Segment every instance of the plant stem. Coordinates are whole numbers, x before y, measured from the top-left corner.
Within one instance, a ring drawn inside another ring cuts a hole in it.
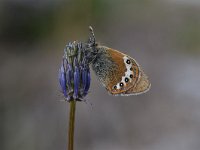
[[[71,100],[70,103],[70,112],[69,116],[70,114],[69,119],[68,135],[68,150],[73,150],[74,144],[74,132],[75,118],[76,103],[76,102],[75,100]]]

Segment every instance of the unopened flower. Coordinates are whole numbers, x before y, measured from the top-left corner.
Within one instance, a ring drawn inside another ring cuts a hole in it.
[[[59,80],[62,92],[67,101],[73,100],[77,100],[81,101],[88,93],[90,85],[90,80],[91,80],[90,76],[90,72],[89,65],[90,55],[87,50],[88,46],[88,44],[84,45],[82,43],[74,42],[73,43],[69,43],[64,50],[64,54],[60,69],[59,70]]]

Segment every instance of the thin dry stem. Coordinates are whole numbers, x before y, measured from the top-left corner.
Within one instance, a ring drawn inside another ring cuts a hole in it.
[[[75,118],[76,103],[76,102],[77,101],[74,100],[70,101],[70,112],[69,116],[70,114],[69,118],[69,122],[68,135],[68,150],[73,150],[74,144],[74,132]]]

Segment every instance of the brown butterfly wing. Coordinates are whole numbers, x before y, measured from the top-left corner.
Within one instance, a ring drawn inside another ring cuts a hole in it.
[[[150,84],[146,76],[142,71],[138,64],[134,59],[127,55],[116,50],[103,46],[97,46],[98,53],[96,57],[92,63],[92,67],[95,73],[99,79],[101,83],[105,86],[109,93],[113,95],[134,95],[142,93],[148,90],[150,86]]]
[[[107,52],[109,55],[111,60],[116,64],[114,68],[110,71],[110,76],[109,74],[106,86],[107,90],[113,95],[125,95],[126,90],[127,91],[136,85],[140,78],[141,74],[139,66],[136,61],[132,58],[116,50],[109,48],[108,47]]]

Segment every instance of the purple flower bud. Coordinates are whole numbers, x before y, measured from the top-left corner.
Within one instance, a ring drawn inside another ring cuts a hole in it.
[[[83,91],[85,89],[87,80],[87,72],[86,68],[82,68],[81,70],[82,76],[82,83]]]
[[[87,69],[87,78],[86,85],[84,89],[84,95],[87,95],[88,91],[90,87],[91,78],[90,73],[90,71],[88,67]]]
[[[86,43],[82,43],[72,42],[68,44],[64,50],[63,62],[61,67],[59,71],[59,80],[62,91],[67,101],[73,100],[83,100],[83,99],[88,93],[89,88],[91,79],[90,78],[90,72],[89,68],[90,56],[91,53],[89,49],[87,49],[88,44]]]
[[[71,64],[67,64],[66,78],[66,84],[67,86],[69,91],[68,91],[69,93],[72,89],[72,85],[71,82],[73,79],[73,72]]]
[[[74,60],[75,69],[74,74],[74,96],[73,94],[74,99],[77,99],[78,98],[79,90],[80,80],[80,76],[78,64],[76,57]]]
[[[59,82],[63,93],[66,98],[67,96],[66,82],[66,75],[64,67],[64,65],[62,62],[61,68],[59,70]]]
[[[85,65],[86,67],[85,62],[85,60],[86,62],[85,57],[81,63],[81,68],[82,78],[82,82],[83,90],[85,88],[87,80],[87,73]]]

